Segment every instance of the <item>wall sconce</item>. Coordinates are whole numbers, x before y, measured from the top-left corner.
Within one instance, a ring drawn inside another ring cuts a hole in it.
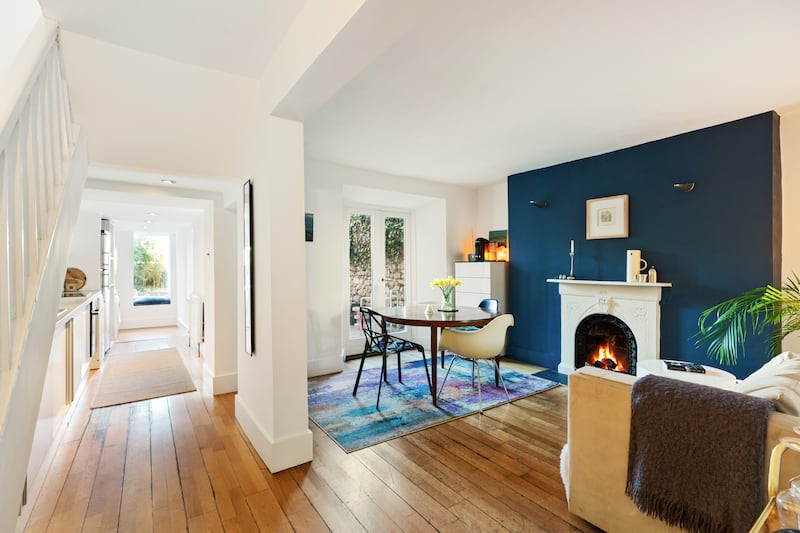
[[[535,206],[540,208],[544,208],[548,207],[548,202],[546,201],[530,200],[530,202],[529,203]]]
[[[683,192],[690,192],[694,190],[695,186],[695,182],[686,182],[682,183],[677,183],[673,184],[673,187],[677,190]]]

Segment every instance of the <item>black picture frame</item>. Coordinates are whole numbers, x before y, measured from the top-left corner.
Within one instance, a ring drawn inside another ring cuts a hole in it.
[[[253,273],[254,264],[253,247],[253,235],[252,231],[253,221],[252,180],[247,180],[243,186],[243,275],[244,307],[244,318],[245,352],[252,357],[255,353],[255,339],[254,320],[255,316],[254,299],[254,291],[255,287]]]
[[[314,217],[313,213],[305,213],[305,242],[313,242],[314,230]]]

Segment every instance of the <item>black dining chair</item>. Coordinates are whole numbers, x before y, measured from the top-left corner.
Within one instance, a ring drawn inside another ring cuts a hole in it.
[[[402,384],[401,363],[400,353],[407,350],[418,350],[422,357],[431,394],[435,394],[431,381],[424,349],[422,345],[388,334],[384,318],[369,307],[360,307],[362,329],[365,336],[365,344],[352,395],[356,396],[366,357],[376,354],[381,354],[382,362],[376,408],[379,409],[381,389],[384,381],[388,382],[387,361],[389,352],[397,352],[398,380]]]

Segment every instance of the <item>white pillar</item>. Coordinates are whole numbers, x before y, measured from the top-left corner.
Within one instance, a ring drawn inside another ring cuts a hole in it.
[[[252,357],[244,353],[242,332],[239,336],[239,393],[236,399],[236,417],[248,437],[270,470],[276,472],[311,460],[313,449],[312,435],[308,427],[306,341],[306,276],[305,272],[303,142],[302,124],[262,114],[255,129],[248,173],[253,181],[253,245],[255,350]]]

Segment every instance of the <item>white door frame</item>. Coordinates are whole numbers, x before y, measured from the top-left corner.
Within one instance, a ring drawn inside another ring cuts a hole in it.
[[[346,205],[344,211],[345,248],[343,252],[345,260],[344,278],[343,282],[345,298],[345,303],[342,324],[344,355],[358,354],[362,352],[364,344],[364,339],[363,335],[351,339],[350,320],[350,293],[349,248],[350,244],[349,233],[349,223],[351,215],[356,214],[370,215],[372,221],[371,226],[372,288],[372,297],[376,307],[384,307],[386,300],[386,295],[384,285],[381,281],[385,276],[385,246],[384,231],[386,218],[401,218],[405,219],[404,230],[404,272],[405,276],[404,285],[404,302],[409,305],[412,297],[411,290],[412,285],[411,272],[413,245],[409,240],[412,235],[413,213],[405,211],[374,206]],[[401,331],[391,333],[404,338],[410,338],[409,329],[404,327]]]

